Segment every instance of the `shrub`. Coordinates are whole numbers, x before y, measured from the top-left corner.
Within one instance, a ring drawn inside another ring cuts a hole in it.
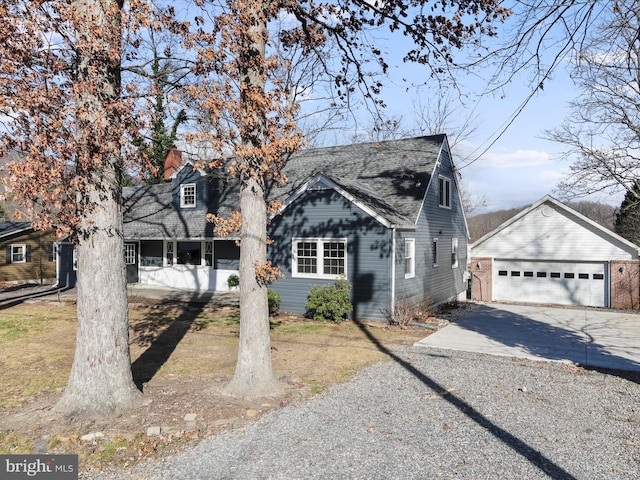
[[[412,322],[418,322],[423,323],[434,313],[435,307],[429,296],[425,296],[421,301],[414,303],[404,297],[399,298],[395,303],[393,311],[390,307],[386,307],[383,311],[390,325],[408,326]]]
[[[281,299],[280,294],[270,289],[269,288],[267,292],[268,296],[268,303],[269,315],[274,315],[279,312],[280,308],[280,301]]]
[[[227,278],[227,282],[229,289],[233,288],[238,286],[240,281],[239,278],[240,277],[236,274],[232,274]]]
[[[315,285],[311,287],[309,297],[306,305],[307,315],[315,320],[330,320],[339,323],[348,313],[352,312],[353,308],[350,298],[350,291],[351,287],[347,280],[341,279],[336,281],[334,285]]]

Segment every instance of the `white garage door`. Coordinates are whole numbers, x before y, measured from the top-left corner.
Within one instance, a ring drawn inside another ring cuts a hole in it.
[[[496,260],[494,263],[493,280],[494,285],[493,294],[495,300],[534,303],[593,306],[604,307],[608,306],[607,293],[608,276],[605,262],[595,263],[550,262],[516,261]]]

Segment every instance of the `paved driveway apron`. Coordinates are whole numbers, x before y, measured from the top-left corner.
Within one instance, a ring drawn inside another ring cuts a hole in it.
[[[480,306],[472,312],[437,332],[416,343],[416,347],[423,346],[533,359],[567,362],[590,367],[636,371],[640,371],[640,315],[599,309],[558,308],[524,305],[492,304]]]

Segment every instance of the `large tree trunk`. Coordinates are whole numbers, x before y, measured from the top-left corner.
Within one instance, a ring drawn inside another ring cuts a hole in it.
[[[120,204],[115,197],[114,183],[119,176],[112,167],[102,178],[103,182],[90,195],[96,203],[96,211],[84,218],[84,227],[96,226],[95,230],[78,240],[77,328],[76,347],[69,383],[56,407],[58,411],[75,416],[103,417],[113,415],[136,406],[143,396],[133,381],[129,348],[129,326],[125,268],[123,251],[122,216]]]
[[[79,181],[78,202],[81,208],[78,229],[78,286],[77,309],[78,323],[76,349],[68,386],[56,407],[58,411],[71,415],[96,416],[109,416],[130,408],[142,400],[142,394],[135,385],[132,376],[128,337],[128,310],[124,258],[123,222],[121,209],[122,165],[120,150],[121,123],[118,112],[120,89],[121,0],[77,0],[73,2],[77,43],[76,132],[78,155],[76,169]]]
[[[264,151],[267,138],[266,134],[267,124],[266,115],[258,100],[265,98],[265,84],[263,64],[265,56],[266,21],[262,11],[262,2],[253,2],[242,8],[246,28],[242,36],[243,47],[240,57],[240,75],[242,84],[241,107],[244,116],[240,131],[244,150],[255,152],[244,158],[240,176],[240,207],[242,215],[240,265],[240,341],[236,369],[232,379],[225,389],[225,393],[247,399],[278,395],[282,390],[273,372],[271,356],[269,316],[266,283],[255,270],[266,263],[266,243],[267,215],[265,197],[265,172],[260,170],[261,160],[259,152]]]
[[[263,189],[256,180],[251,179],[241,187],[240,201],[242,216],[240,265],[240,339],[236,369],[232,379],[225,389],[225,393],[233,396],[249,399],[272,396],[281,393],[281,388],[273,372],[271,356],[270,331],[267,294],[267,286],[256,278],[256,265],[262,265],[266,260],[266,207]]]

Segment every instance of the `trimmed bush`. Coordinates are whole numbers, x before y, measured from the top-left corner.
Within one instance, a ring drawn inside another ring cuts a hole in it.
[[[268,303],[269,315],[274,315],[279,312],[280,308],[280,301],[281,299],[280,294],[270,289],[269,288],[267,292],[268,296]]]
[[[238,275],[236,274],[232,274],[227,278],[227,282],[229,289],[239,286],[240,280]]]
[[[347,314],[352,312],[353,308],[350,298],[350,291],[351,287],[347,280],[341,279],[336,281],[334,285],[315,285],[311,287],[309,297],[306,305],[307,315],[317,321],[326,320],[330,320],[339,323]]]

